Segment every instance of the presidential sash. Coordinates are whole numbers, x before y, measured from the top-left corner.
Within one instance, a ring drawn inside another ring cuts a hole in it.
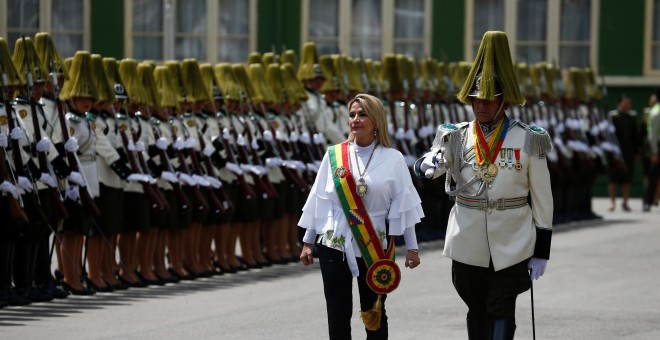
[[[328,148],[329,158],[336,191],[352,233],[368,269],[366,281],[371,289],[378,294],[386,294],[393,291],[398,287],[401,278],[399,267],[394,261],[394,243],[393,236],[390,240],[388,250],[384,251],[367,210],[362,199],[357,193],[355,180],[350,171],[349,158],[349,143],[345,142]]]

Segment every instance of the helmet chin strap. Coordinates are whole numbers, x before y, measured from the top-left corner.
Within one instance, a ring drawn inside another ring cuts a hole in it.
[[[483,124],[490,125],[496,122],[498,117],[502,111],[502,108],[504,104],[504,103],[503,99],[497,111],[489,121]]]

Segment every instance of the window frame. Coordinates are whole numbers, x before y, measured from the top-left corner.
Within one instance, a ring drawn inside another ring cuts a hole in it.
[[[660,47],[660,40],[653,42],[653,22],[654,0],[645,0],[645,13],[644,36],[644,54],[643,75],[656,77],[660,76],[660,68],[653,69],[653,49],[654,45]],[[660,20],[660,17],[656,19]]]
[[[560,40],[561,1],[548,1],[546,30],[547,34],[546,47],[546,59],[549,61],[555,61],[559,62],[560,50],[561,46],[571,45]],[[589,61],[592,69],[596,71],[599,69],[598,60],[598,49],[599,33],[598,26],[600,14],[600,1],[596,0],[591,0],[591,13],[590,30],[589,51]],[[517,0],[504,0],[504,30],[508,35],[510,47],[513,55],[515,55],[517,44]],[[475,54],[472,37],[474,33],[474,0],[466,0],[464,47],[464,52],[465,60],[474,61]]]
[[[417,39],[399,38],[395,38],[394,20],[395,16],[395,0],[382,0],[382,10],[380,14],[383,23],[382,32],[381,49],[383,54],[388,53],[394,53],[394,45],[398,42],[422,42],[424,55],[431,55],[432,41],[432,12],[433,0],[423,0],[424,4],[424,22],[423,37]],[[339,31],[337,36],[339,53],[348,53],[351,49],[351,10],[352,0],[338,0],[339,16],[338,20],[339,26]],[[301,45],[310,40],[309,31],[309,22],[310,0],[301,0]],[[322,37],[319,41],[329,41],[330,38]]]
[[[82,31],[77,31],[73,30],[59,31],[63,33],[73,34],[78,33],[82,35],[82,48],[89,51],[91,44],[91,0],[82,0],[83,9],[82,26]],[[38,32],[50,32],[54,35],[58,34],[53,30],[52,19],[53,13],[52,8],[53,0],[39,0],[39,23]],[[0,0],[0,28],[0,36],[7,38],[9,33],[7,16],[8,10],[8,0]],[[11,50],[14,42],[7,41]],[[67,56],[63,55],[63,57],[71,57]]]
[[[207,22],[206,33],[204,39],[206,46],[206,55],[204,60],[199,59],[199,63],[206,62],[214,64],[223,61],[219,59],[218,50],[221,40],[224,36],[220,35],[217,25],[220,19],[218,12],[220,4],[218,0],[206,0]],[[192,37],[199,37],[200,34],[176,32],[175,25],[176,17],[168,18],[168,14],[166,8],[168,4],[175,9],[176,1],[186,1],[184,0],[161,0],[163,3],[163,29],[162,33],[163,39],[163,52],[162,59],[155,61],[162,61],[175,59],[174,49],[176,43],[176,39],[190,35]],[[133,12],[133,0],[124,0],[124,56],[128,58],[133,58],[133,34],[134,34],[132,22]],[[249,0],[248,9],[248,52],[256,50],[257,36],[257,0]],[[234,38],[240,35],[231,34],[226,37]]]

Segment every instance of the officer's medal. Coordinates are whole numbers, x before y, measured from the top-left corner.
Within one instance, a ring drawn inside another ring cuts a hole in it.
[[[476,120],[474,123],[474,141],[475,163],[473,167],[476,177],[489,184],[493,182],[497,175],[499,170],[496,164],[498,154],[501,149],[504,140],[509,126],[509,119],[505,115],[505,119],[499,122],[498,125],[491,136],[489,141],[486,140],[480,125]],[[503,167],[504,159],[503,156],[498,164]]]

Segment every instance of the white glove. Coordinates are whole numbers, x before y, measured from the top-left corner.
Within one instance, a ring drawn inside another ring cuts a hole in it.
[[[0,191],[12,196],[15,200],[18,200],[20,194],[18,188],[10,182],[8,181],[3,181],[0,185]]]
[[[131,140],[129,140],[127,147],[128,150],[132,152],[136,151],[136,148],[134,142]]]
[[[241,146],[245,146],[246,145],[246,141],[243,135],[241,134],[240,134],[237,136],[236,143]]]
[[[148,183],[150,182],[149,178],[150,176],[144,174],[136,173],[131,173],[127,178],[128,181],[133,182],[139,182]]]
[[[238,175],[239,175],[243,174],[243,170],[236,164],[235,163],[227,162],[225,166],[227,170],[228,170]]]
[[[204,156],[209,157],[215,152],[215,148],[210,145],[206,145],[202,152]]]
[[[185,140],[185,147],[189,149],[195,148],[196,146],[196,142],[194,138],[190,137],[189,138]]]
[[[77,139],[75,137],[71,137],[65,142],[64,147],[67,152],[74,153],[77,151],[78,151],[79,146],[78,145]]]
[[[190,186],[194,186],[197,184],[195,180],[189,175],[184,173],[180,173],[179,176],[180,179],[186,184]]]
[[[306,163],[307,170],[312,172],[317,173],[319,169],[318,168],[314,163]]]
[[[158,138],[160,139],[157,139],[155,144],[158,149],[163,150],[167,150],[169,143],[166,138],[162,137]]]
[[[192,178],[199,186],[206,187],[210,186],[210,183],[203,177],[199,175],[195,174],[192,177]]]
[[[137,141],[135,144],[135,150],[139,152],[143,152],[145,150],[145,146],[143,141]]]
[[[69,182],[71,182],[79,186],[85,186],[85,184],[84,180],[82,176],[79,172],[73,171],[72,171],[67,178]]]
[[[325,137],[323,133],[322,132],[313,135],[313,140],[314,144],[319,145],[325,143]]]
[[[23,136],[22,131],[19,127],[13,127],[15,128],[11,130],[10,134],[12,139],[15,140],[20,140],[22,136]]]
[[[37,151],[41,153],[47,153],[50,149],[51,142],[49,141],[51,140],[46,137],[43,137],[38,143],[37,141],[36,147]]]
[[[300,140],[301,142],[305,144],[311,144],[311,138],[308,132],[305,132],[301,135]]]
[[[184,140],[183,139],[179,137],[173,144],[173,148],[177,150],[182,150],[185,146]]]
[[[5,150],[8,146],[8,139],[7,134],[3,133],[5,132],[0,132],[0,147],[5,148]]]
[[[171,172],[165,171],[164,170],[161,174],[161,179],[162,179],[170,183],[177,183],[178,181],[178,180],[175,174]]]
[[[298,134],[294,131],[292,132],[291,133],[289,137],[289,141],[294,143],[298,141],[299,139],[299,138]]]
[[[71,200],[76,201],[78,201],[80,198],[79,187],[77,186],[67,186],[65,194],[65,196]]]
[[[253,138],[251,144],[252,149],[257,150],[259,150],[259,146],[257,142],[256,138]]]
[[[265,130],[262,135],[264,140],[268,142],[272,142],[273,140],[273,136],[272,134],[269,130]]]
[[[152,175],[145,174],[145,175],[147,179],[148,183],[152,184],[156,184],[157,183],[157,179],[151,176]]]
[[[265,162],[266,166],[272,168],[276,168],[281,166],[283,162],[281,158],[277,157],[274,157],[270,158],[266,158]]]
[[[533,280],[537,280],[544,274],[546,266],[548,261],[547,259],[543,259],[532,257],[529,261],[527,265],[528,270],[531,270],[530,277]]]
[[[41,173],[39,180],[40,181],[48,186],[52,188],[56,188],[57,187],[57,183],[54,177],[49,173]]]
[[[222,187],[222,185],[221,181],[214,177],[208,176],[204,176],[204,179],[209,182],[212,187],[216,189],[218,189]]]
[[[28,192],[32,192],[33,190],[33,186],[29,179],[27,177],[19,176],[17,177],[18,181],[18,186]]]

